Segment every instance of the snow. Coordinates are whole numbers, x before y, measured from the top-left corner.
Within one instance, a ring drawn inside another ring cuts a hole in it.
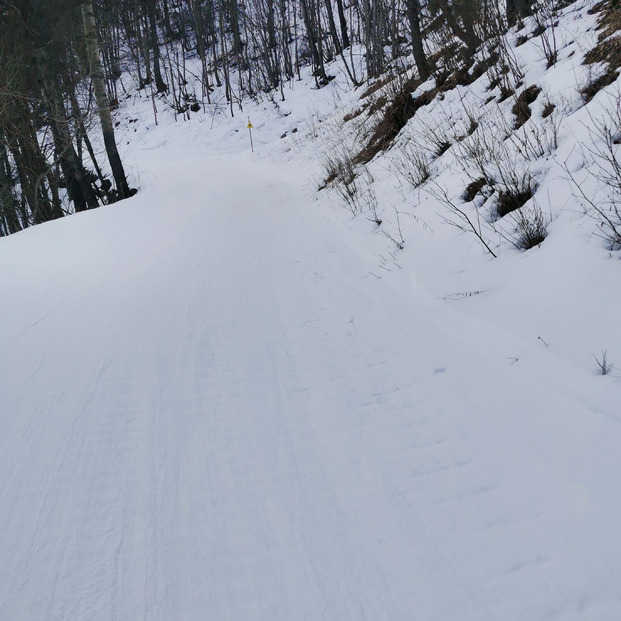
[[[549,196],[554,218],[543,245],[522,253],[500,239],[497,260],[483,253],[475,238],[442,223],[442,207],[430,194],[404,186],[393,163],[399,152],[380,155],[368,166],[384,223],[379,228],[363,214],[354,219],[331,189],[319,191],[322,151],[352,141],[355,128],[341,122],[360,96],[345,89],[341,73],[325,90],[311,91],[306,83],[290,85],[284,102],[248,103],[236,118],[207,114],[176,122],[163,106],[155,126],[148,99],[128,99],[118,138],[139,193],[130,200],[43,225],[0,240],[0,497],[0,619],[357,619],[613,621],[621,617],[621,498],[618,481],[621,426],[619,374],[598,375],[594,356],[621,364],[619,253],[605,250],[562,173],[562,163],[590,138],[587,112],[572,98],[555,159],[537,161],[542,180],[538,195]],[[551,94],[573,90],[580,58],[563,55],[558,67],[546,73],[533,42],[517,48],[534,67],[524,85],[544,82]],[[452,150],[436,162],[439,182],[457,196],[465,185]],[[382,232],[397,236],[394,206],[399,212],[406,247],[400,251]],[[563,33],[593,25],[567,10]],[[255,153],[251,155],[245,125],[252,117]],[[450,93],[441,104],[448,110],[464,93]],[[467,97],[483,97],[483,83],[476,82]]]

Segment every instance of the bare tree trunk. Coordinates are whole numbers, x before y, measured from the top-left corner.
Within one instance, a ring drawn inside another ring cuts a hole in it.
[[[41,78],[45,98],[52,114],[48,120],[56,148],[57,158],[65,177],[69,198],[73,201],[76,212],[96,207],[100,204],[82,163],[75,150],[70,131],[70,125],[58,84],[49,76],[53,75],[47,67],[43,67],[44,74]]]
[[[237,56],[241,55],[242,47],[241,33],[239,23],[239,11],[238,0],[229,0],[228,4],[229,16],[229,20],[231,29],[233,44],[232,50],[233,54]]]
[[[160,61],[160,50],[158,41],[157,28],[155,9],[155,0],[147,0],[145,3],[147,12],[148,24],[148,29],[149,46],[153,51],[153,67],[156,86],[157,93],[167,92],[168,88],[162,77]]]
[[[424,49],[420,23],[420,4],[419,0],[407,0],[407,10],[410,27],[413,55],[419,74],[421,81],[426,81],[430,75],[430,69]]]
[[[18,215],[18,204],[14,192],[14,180],[12,176],[10,164],[6,148],[2,140],[0,140],[0,236],[5,235],[9,235],[22,229],[23,227]]]
[[[114,134],[114,130],[109,101],[106,93],[104,77],[99,55],[99,48],[94,14],[91,0],[82,1],[81,7],[87,51],[89,60],[91,75],[106,150],[116,185],[119,198],[123,199],[129,197],[130,193],[121,159],[119,155]]]
[[[325,0],[326,11],[327,13],[330,32],[332,38],[334,43],[335,48],[335,52],[337,55],[341,53],[342,49],[341,44],[338,37],[333,12],[332,4],[332,0]]]
[[[517,23],[518,19],[522,19],[532,14],[532,8],[530,0],[506,0],[506,13],[508,25],[512,26]]]
[[[320,38],[319,25],[316,21],[314,0],[302,0],[301,4],[303,20],[306,28],[307,38],[310,48],[315,78],[317,86],[323,86],[328,82],[327,78],[320,46]]]
[[[464,42],[471,53],[474,53],[479,43],[478,39],[472,30],[464,25],[464,28],[460,25],[453,9],[453,4],[449,5],[448,0],[440,0],[439,7],[449,27],[455,35]]]
[[[350,47],[350,42],[347,28],[347,24],[344,11],[343,4],[342,0],[337,0],[337,10],[338,14],[341,33],[342,45],[345,49]]]

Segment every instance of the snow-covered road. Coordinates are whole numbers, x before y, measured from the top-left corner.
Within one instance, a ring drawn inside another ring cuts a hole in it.
[[[155,153],[144,164],[152,188],[125,202],[0,240],[0,590],[0,620],[292,620],[543,621],[612,621],[621,618],[621,503],[618,466],[621,426],[552,386],[508,363],[501,345],[517,338],[437,304],[415,286],[414,275],[393,272],[381,281],[370,275],[378,262],[327,209],[307,198],[301,173],[236,155],[209,158],[172,153],[166,164]]]

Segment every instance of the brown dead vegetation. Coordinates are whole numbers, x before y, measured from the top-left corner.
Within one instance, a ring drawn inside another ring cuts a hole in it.
[[[467,186],[465,191],[463,195],[463,199],[465,202],[469,202],[473,201],[487,183],[487,180],[483,177],[481,177],[473,181]]]
[[[602,63],[607,66],[607,70],[580,90],[584,100],[587,104],[601,89],[611,84],[618,78],[621,64],[621,7],[618,0],[606,0],[594,6],[590,13],[599,13],[598,26],[600,31],[598,44],[585,55],[584,64]]]
[[[417,97],[412,97],[412,93],[420,83],[416,80],[410,79],[404,83],[403,87],[394,95],[388,105],[384,108],[382,118],[375,127],[367,144],[354,158],[355,164],[365,164],[372,160],[377,154],[390,146],[401,130],[420,108],[432,102],[437,93],[437,89],[433,89],[424,93]]]
[[[531,85],[531,86],[522,91],[515,101],[512,111],[516,118],[514,126],[514,129],[518,129],[524,125],[530,118],[532,113],[530,106],[537,98],[541,92],[541,88],[536,85]]]

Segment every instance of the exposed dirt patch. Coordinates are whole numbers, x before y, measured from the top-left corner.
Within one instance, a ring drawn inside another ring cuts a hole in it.
[[[362,94],[360,98],[363,99],[368,97],[376,92],[388,83],[392,79],[390,75],[378,80],[369,86]]]
[[[552,114],[556,107],[555,105],[548,101],[545,105],[543,110],[542,113],[542,118],[546,118]]]
[[[347,114],[343,118],[343,122],[348,122],[362,115],[363,113],[368,112],[369,115],[373,114],[378,111],[385,106],[388,100],[385,96],[381,96],[371,101],[366,104]]]
[[[365,111],[366,107],[364,106],[346,114],[343,118],[343,122],[348,122],[356,118],[362,114]]]
[[[473,65],[471,72],[471,78],[473,82],[485,74],[486,71],[499,61],[499,56],[497,52],[492,52],[489,57],[480,62]]]
[[[594,6],[590,13],[599,13],[598,27],[600,31],[598,44],[585,55],[584,64],[602,63],[608,66],[604,74],[593,80],[581,90],[585,103],[589,102],[601,89],[613,83],[619,75],[619,68],[621,68],[621,14],[621,5],[619,0],[606,0]]]
[[[598,26],[601,30],[600,37],[600,42],[608,37],[615,34],[621,30],[621,4],[619,0],[604,0],[596,5],[589,11],[589,14],[594,14],[601,13],[598,22]]]
[[[592,100],[597,93],[604,88],[615,82],[619,74],[618,70],[609,70],[608,71],[596,79],[592,81],[580,90],[585,104]]]
[[[520,191],[515,191],[500,190],[497,203],[497,214],[500,219],[509,213],[510,213],[522,207],[532,197],[534,192],[532,188],[526,188]]]
[[[532,114],[530,106],[537,98],[541,92],[541,88],[536,85],[532,85],[520,93],[512,109],[512,111],[516,118],[514,128],[518,129],[524,125],[530,118]]]
[[[498,103],[502,103],[504,101],[508,99],[515,94],[515,92],[512,88],[501,87],[500,91],[500,95],[498,99]]]
[[[368,111],[369,115],[376,113],[380,110],[388,103],[388,99],[384,96],[380,96],[369,106]]]
[[[621,35],[617,35],[601,42],[594,48],[585,55],[584,64],[601,63],[608,63],[613,70],[621,67]]]
[[[354,159],[355,164],[367,163],[381,151],[389,147],[401,130],[414,115],[418,109],[431,103],[437,94],[436,88],[415,98],[411,96],[412,91],[419,85],[417,81],[408,81],[401,90],[385,108],[383,116],[375,128],[365,148],[356,155]]]
[[[483,188],[486,185],[487,181],[485,178],[481,177],[468,185],[463,195],[463,200],[467,202],[471,202]]]

